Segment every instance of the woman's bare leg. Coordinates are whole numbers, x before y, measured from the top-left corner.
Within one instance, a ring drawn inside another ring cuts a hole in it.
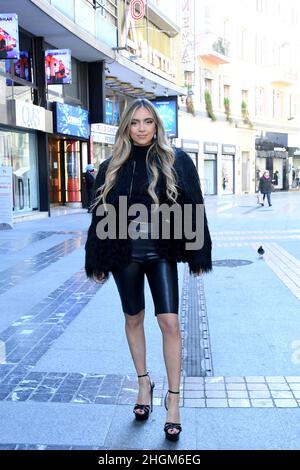
[[[146,344],[144,328],[144,321],[145,311],[141,310],[137,315],[131,315],[125,314],[125,330],[129,347],[136,371],[138,375],[143,375],[147,373],[146,358]],[[137,399],[137,403],[146,405],[150,404],[150,396],[149,392],[150,388],[149,378],[146,376],[138,379],[139,385],[139,391]],[[137,413],[144,414],[144,410],[137,410]]]
[[[178,315],[173,313],[165,313],[157,315],[158,322],[163,335],[163,351],[164,357],[168,380],[169,389],[175,392],[178,392],[180,387],[181,361],[182,351],[181,336],[178,318]],[[168,408],[166,422],[180,423],[179,402],[180,397],[179,394],[168,394],[167,404]],[[170,430],[170,433],[178,433],[178,430]]]

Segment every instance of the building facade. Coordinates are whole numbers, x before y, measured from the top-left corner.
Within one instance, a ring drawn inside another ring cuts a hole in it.
[[[223,2],[216,0],[204,1],[184,0],[182,29],[183,55],[182,59],[183,73],[187,94],[181,106],[180,136],[182,140],[194,140],[198,134],[198,167],[205,194],[242,194],[255,192],[264,169],[268,169],[275,179],[277,190],[295,188],[295,175],[299,165],[300,127],[299,64],[297,58],[299,43],[298,31],[300,18],[299,3],[293,0],[260,0],[248,2],[237,2],[230,0]]]
[[[21,76],[19,72],[20,62],[0,60],[0,165],[13,166],[13,208],[15,217],[37,211],[51,213],[51,208],[56,205],[69,205],[73,207],[80,207],[85,204],[84,172],[88,163],[92,163],[97,167],[102,160],[110,155],[119,118],[126,104],[137,97],[149,98],[181,95],[185,91],[179,86],[180,70],[178,63],[179,26],[160,9],[159,2],[143,2],[145,12],[140,19],[133,18],[129,0],[63,0],[1,0],[1,13],[14,13],[18,15],[20,48],[21,54],[27,58],[27,72]],[[68,68],[57,54],[57,50],[70,51],[71,59]],[[141,3],[136,2],[135,16],[141,13]],[[67,78],[72,74],[72,79],[69,84]]]

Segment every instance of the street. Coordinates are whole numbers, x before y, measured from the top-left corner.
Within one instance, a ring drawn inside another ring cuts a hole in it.
[[[163,360],[161,334],[155,317],[148,285],[146,291],[146,327],[149,371],[156,384],[154,391],[154,410],[147,423],[135,422],[132,410],[137,394],[137,382],[124,331],[124,321],[118,293],[112,278],[102,286],[87,280],[84,271],[84,244],[91,216],[84,210],[73,211],[69,214],[15,223],[13,230],[0,231],[0,417],[0,449],[300,449],[300,191],[272,193],[272,208],[259,206],[254,195],[238,196],[207,196],[205,201],[209,225],[213,241],[214,272],[201,278],[190,277],[186,265],[179,264],[180,304],[180,318],[183,342],[181,417],[183,430],[178,443],[165,442],[163,430],[165,415],[163,403],[167,385]],[[262,256],[256,252],[260,245],[266,250]]]

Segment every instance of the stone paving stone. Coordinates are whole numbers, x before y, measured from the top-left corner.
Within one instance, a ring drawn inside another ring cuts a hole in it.
[[[300,375],[298,376],[287,376],[285,377],[288,383],[300,383]]]
[[[280,398],[286,399],[293,398],[293,396],[292,392],[288,391],[272,391],[271,389],[271,394],[273,398],[281,399]]]
[[[228,398],[248,398],[248,392],[245,390],[237,390],[239,391],[232,390],[228,390],[227,393]]]
[[[268,390],[267,384],[263,383],[247,383],[247,387],[249,391],[252,390]]]
[[[206,390],[205,393],[205,397],[208,398],[227,398],[225,391],[219,390]]]
[[[300,390],[300,384],[298,383],[289,383],[290,389],[293,390]]]
[[[274,404],[272,400],[270,399],[251,399],[250,401],[253,407],[263,408],[266,407],[271,408],[269,407],[274,407]]]
[[[184,393],[184,398],[204,398],[204,390],[197,390],[199,391],[192,390],[194,391],[185,390]]]
[[[269,386],[270,390],[282,390],[282,391],[286,390],[290,390],[290,388],[288,384],[286,383],[269,383]]]
[[[249,394],[250,398],[255,399],[260,399],[271,398],[271,395],[269,391],[267,390],[257,390],[253,391],[249,391]]]
[[[184,402],[184,407],[191,408],[203,408],[206,406],[205,399],[197,399],[195,398],[191,399],[186,399],[185,397]]]
[[[264,376],[246,376],[245,379],[247,383],[260,383],[265,382],[265,380]]]
[[[226,389],[229,390],[246,390],[246,384],[244,383],[233,383],[229,382],[231,383],[226,383]]]
[[[266,376],[265,378],[268,383],[286,383],[286,381],[284,377],[282,376],[277,376],[279,377],[273,376]]]
[[[209,407],[216,407],[220,408],[224,407],[228,407],[228,404],[227,399],[216,399],[210,398],[206,400],[206,406]]]
[[[230,398],[229,400],[228,398],[229,407],[235,407],[240,408],[249,407],[251,406],[250,401],[251,400],[240,398],[241,399]]]
[[[276,407],[285,408],[293,407],[297,407],[298,405],[297,401],[296,400],[288,399],[274,399],[274,400]]]
[[[184,380],[185,383],[198,383],[203,384],[204,382],[204,378],[202,377],[185,377]]]
[[[245,378],[241,376],[236,377],[234,376],[229,376],[225,377],[225,382],[230,383],[243,383],[245,382]]]

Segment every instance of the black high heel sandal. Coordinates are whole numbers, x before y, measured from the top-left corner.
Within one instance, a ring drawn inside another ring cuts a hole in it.
[[[137,421],[143,421],[148,419],[149,417],[149,413],[152,412],[153,408],[153,390],[155,386],[155,383],[151,381],[148,371],[146,374],[142,375],[138,375],[138,378],[145,377],[147,376],[149,380],[150,386],[150,405],[138,404],[137,402],[134,407],[133,412]],[[135,411],[142,410],[143,412],[142,414]]]
[[[166,422],[164,426],[164,430],[166,439],[175,442],[173,441],[178,441],[182,428],[180,423]],[[166,394],[164,402],[165,408],[167,410],[168,410],[167,403],[167,399],[168,393],[177,394],[181,393],[180,392],[176,392],[169,390]],[[178,432],[176,433],[172,433],[168,432],[171,430],[178,430]]]

